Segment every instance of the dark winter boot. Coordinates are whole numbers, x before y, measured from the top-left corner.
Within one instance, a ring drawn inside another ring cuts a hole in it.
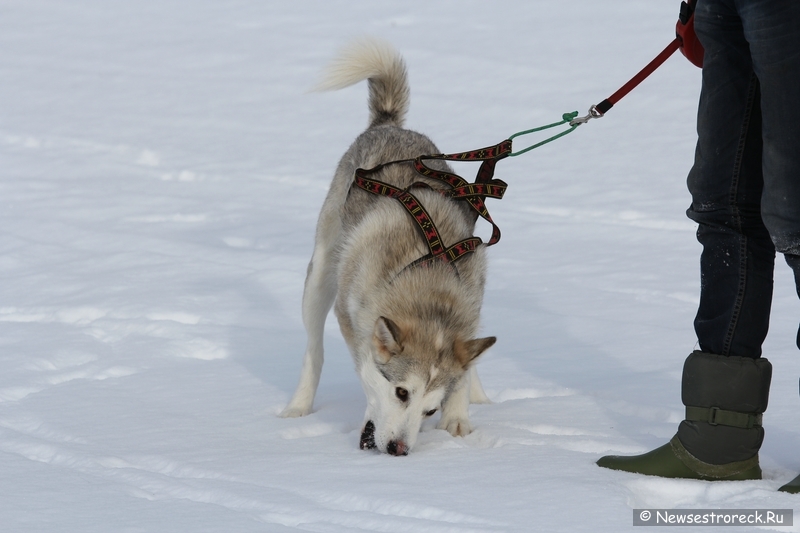
[[[795,494],[800,493],[800,475],[799,475],[788,483],[779,488],[778,490],[784,492],[793,493]],[[798,333],[798,345],[800,348],[800,330]],[[800,277],[799,275],[798,280],[799,294],[800,292]]]
[[[777,490],[790,493],[796,494],[800,493],[800,475],[799,475],[788,483],[784,485]]]
[[[757,454],[763,440],[762,413],[766,410],[771,374],[771,364],[764,358],[727,357],[695,351],[686,360],[683,371],[682,388],[682,400],[686,408],[686,419],[679,425],[678,432],[668,444],[640,456],[605,456],[597,462],[599,466],[617,470],[673,478],[686,478],[706,480],[732,480],[761,479],[761,472]]]

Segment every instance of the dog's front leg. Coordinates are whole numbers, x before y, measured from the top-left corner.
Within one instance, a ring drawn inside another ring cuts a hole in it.
[[[456,387],[445,399],[442,406],[442,415],[437,427],[439,429],[444,429],[454,436],[466,436],[472,432],[472,427],[470,423],[468,410],[470,397],[469,376],[469,372],[466,372],[459,381]]]
[[[289,404],[281,413],[281,417],[294,417],[305,416],[311,412],[322,369],[324,359],[323,344],[325,320],[336,296],[337,285],[329,251],[318,246],[309,265],[303,297],[303,319],[308,338],[299,383]]]
[[[476,366],[473,363],[468,371],[469,375],[469,402],[477,404],[488,404],[492,402],[485,393],[478,375]]]

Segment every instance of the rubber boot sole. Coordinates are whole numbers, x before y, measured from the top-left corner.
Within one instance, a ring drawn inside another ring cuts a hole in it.
[[[690,454],[675,436],[670,442],[663,446],[644,454],[636,456],[605,456],[597,461],[598,466],[606,468],[634,473],[670,478],[705,480],[754,480],[761,479],[762,475],[757,455],[750,460],[722,465],[712,465],[701,461]]]

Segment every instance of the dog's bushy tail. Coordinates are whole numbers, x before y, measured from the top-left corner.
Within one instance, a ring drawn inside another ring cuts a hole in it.
[[[314,90],[336,90],[352,85],[365,79],[369,81],[369,91],[370,127],[386,124],[403,125],[409,104],[409,89],[405,63],[400,55],[391,44],[376,38],[366,38],[353,43],[343,50],[339,57],[330,64],[324,73],[322,81],[316,86]]]

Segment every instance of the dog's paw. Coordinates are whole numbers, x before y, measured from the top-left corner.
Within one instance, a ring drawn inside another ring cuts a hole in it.
[[[305,408],[289,405],[279,414],[280,417],[285,418],[295,418],[305,416],[311,413],[311,408]]]
[[[467,418],[456,418],[446,419],[442,418],[437,426],[438,429],[443,429],[449,432],[451,435],[464,437],[472,432],[472,426]]]

